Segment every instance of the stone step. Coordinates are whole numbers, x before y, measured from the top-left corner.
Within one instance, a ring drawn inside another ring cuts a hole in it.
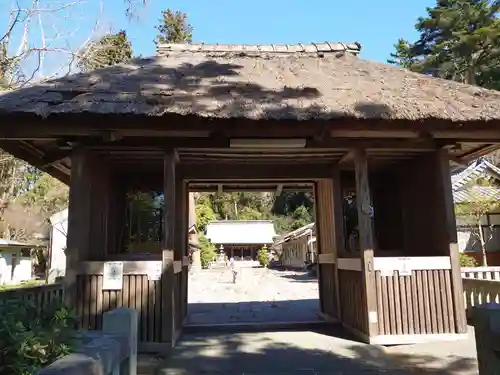
[[[239,323],[211,324],[200,324],[186,325],[183,330],[183,333],[234,333],[257,332],[275,331],[294,330],[319,330],[330,329],[334,324],[321,320],[315,321],[280,322],[261,322]]]

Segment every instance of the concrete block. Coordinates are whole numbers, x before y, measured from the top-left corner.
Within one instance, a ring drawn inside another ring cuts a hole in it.
[[[120,369],[120,363],[122,363],[128,354],[127,353],[128,346],[123,336],[105,336],[101,335],[94,338],[88,343],[77,349],[75,353],[63,357],[37,372],[36,375],[107,375],[109,374],[118,375],[116,369]]]
[[[137,357],[138,335],[138,310],[127,308],[119,308],[110,311],[103,314],[103,326],[102,330],[104,334],[119,335],[125,336],[128,344],[128,357],[122,364],[121,375],[137,375]]]
[[[473,318],[475,330],[477,355],[479,371],[479,375],[500,375],[500,304],[492,302],[474,307],[473,312]]]

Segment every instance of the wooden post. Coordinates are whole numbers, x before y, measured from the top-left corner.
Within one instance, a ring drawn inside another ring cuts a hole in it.
[[[356,149],[354,153],[355,174],[356,182],[356,194],[358,218],[358,224],[360,247],[360,254],[362,267],[366,313],[367,328],[368,332],[364,332],[370,337],[376,336],[378,333],[377,322],[378,324],[375,278],[375,274],[373,269],[374,245],[373,232],[371,214],[371,201],[369,184],[367,159],[365,150],[360,149]]]
[[[187,310],[187,282],[188,264],[184,261],[184,257],[187,257],[188,253],[187,247],[188,243],[188,225],[189,213],[188,209],[189,201],[189,195],[187,191],[187,185],[181,177],[177,176],[176,179],[176,225],[175,248],[175,253],[174,257],[176,262],[182,262],[181,275],[177,277],[179,282],[177,286],[179,288],[177,301],[175,302],[181,304],[176,307],[180,320],[176,322],[176,336],[180,333]]]
[[[439,228],[441,228],[438,247],[446,249],[449,253],[451,264],[451,272],[454,313],[457,333],[467,333],[467,327],[463,294],[463,289],[457,237],[456,222],[451,181],[448,150],[444,149],[436,150],[437,190],[436,213],[435,217],[436,221],[435,225]]]
[[[332,174],[332,178],[323,180],[317,181],[315,185],[316,234],[317,238],[318,255],[318,272],[320,296],[321,311],[328,318],[340,319],[340,301],[337,259],[337,254],[341,251],[339,247],[343,240],[342,217],[342,205],[338,202],[342,200],[340,189],[340,175],[337,167],[335,167]]]
[[[82,148],[75,148],[72,153],[71,158],[71,176],[69,196],[67,247],[65,252],[66,256],[66,273],[64,278],[65,288],[65,303],[72,309],[76,309],[77,293],[78,295],[76,269],[80,261],[87,259],[90,247],[91,193],[90,185],[91,179],[90,163],[88,151]]]
[[[83,261],[104,261],[108,252],[108,246],[114,246],[112,235],[114,223],[110,220],[112,212],[111,196],[113,192],[113,182],[111,170],[108,164],[104,158],[99,158],[90,150],[83,147],[78,147],[73,150],[71,158],[72,162],[72,172],[70,184],[70,198],[68,214],[68,231],[66,257],[66,271],[65,282],[66,292],[66,303],[80,314],[87,309],[100,291],[94,290],[90,291],[89,280],[84,280],[78,291],[76,271],[79,263]],[[88,328],[88,322],[84,320],[81,323],[83,328]]]
[[[333,210],[333,228],[332,226],[334,241],[334,254],[336,261],[334,266],[335,268],[335,283],[336,303],[337,317],[341,319],[341,307],[339,283],[338,261],[339,254],[345,253],[344,221],[343,214],[343,197],[342,184],[339,165],[336,165],[333,169],[332,178]]]
[[[166,154],[164,158],[164,224],[163,239],[162,262],[162,270],[163,270],[161,283],[162,289],[162,313],[161,336],[162,342],[174,344],[175,321],[174,306],[174,257],[175,235],[175,205],[176,201],[175,196],[175,178],[176,170],[175,166],[176,160],[175,150]]]

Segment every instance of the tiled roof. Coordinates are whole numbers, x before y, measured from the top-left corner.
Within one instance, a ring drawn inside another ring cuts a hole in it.
[[[500,188],[496,186],[466,186],[472,182],[473,183],[479,178],[485,178],[490,177],[500,181],[500,169],[491,163],[484,159],[479,159],[465,169],[451,176],[452,181],[453,197],[455,203],[464,203],[474,201],[479,199],[496,200],[500,199]]]

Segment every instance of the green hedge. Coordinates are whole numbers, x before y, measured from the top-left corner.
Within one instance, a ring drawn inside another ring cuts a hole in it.
[[[70,353],[75,346],[75,329],[76,321],[71,311],[59,303],[44,307],[41,311],[30,301],[15,299],[0,304],[0,375],[32,375],[38,370],[59,358]]]

